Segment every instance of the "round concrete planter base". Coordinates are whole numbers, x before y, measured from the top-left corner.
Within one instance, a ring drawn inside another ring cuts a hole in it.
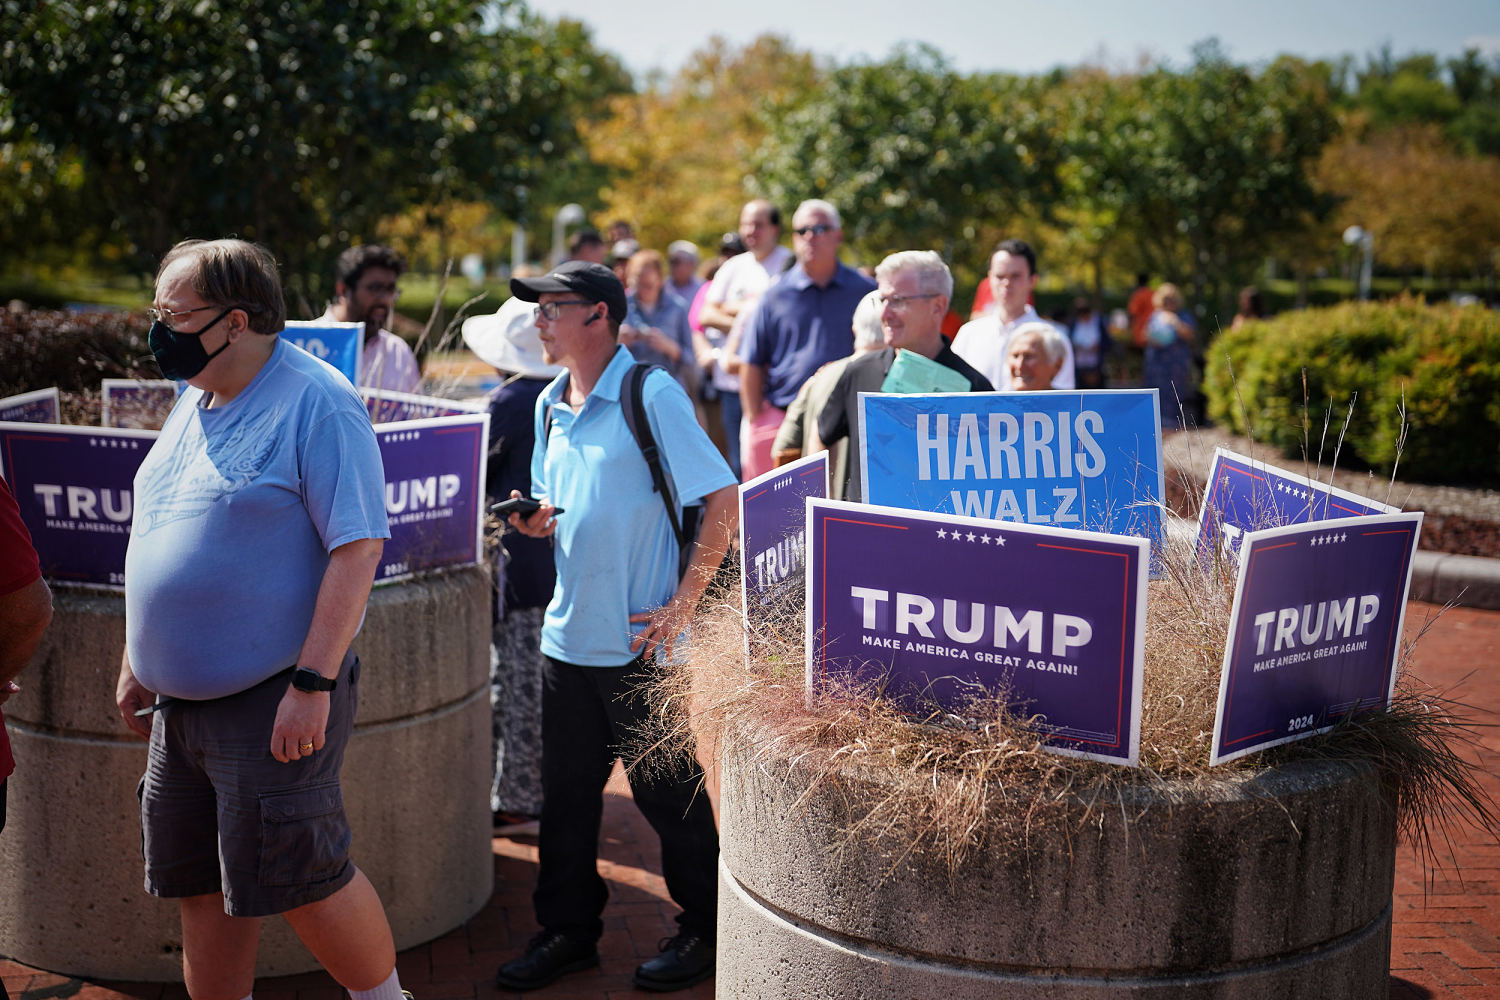
[[[795,998],[923,997],[950,1000],[999,997],[1098,1000],[1125,998],[1232,998],[1236,1000],[1366,1000],[1387,992],[1396,820],[1370,768],[1334,762],[1302,763],[1193,787],[1193,794],[1137,791],[1129,804],[1093,817],[1035,834],[1024,848],[980,850],[951,875],[940,859],[844,838],[859,816],[860,784],[888,779],[883,775],[853,773],[799,801],[808,787],[794,764],[727,749],[721,764],[722,843],[717,988],[718,997]]]
[[[181,979],[181,935],[176,904],[144,893],[136,787],[146,764],[146,743],[126,733],[113,701],[124,636],[124,602],[121,596],[56,589],[54,622],[36,658],[19,679],[24,691],[4,706],[18,768],[9,783],[8,821],[0,842],[0,953],[26,964],[64,974],[104,979],[160,981]],[[494,869],[488,801],[491,727],[488,693],[489,580],[481,570],[465,569],[375,591],[354,650],[362,657],[361,704],[343,770],[344,802],[354,833],[352,856],[382,896],[399,949],[430,940],[461,924],[481,908],[491,895]],[[263,922],[258,976],[304,972],[319,967],[282,919]]]

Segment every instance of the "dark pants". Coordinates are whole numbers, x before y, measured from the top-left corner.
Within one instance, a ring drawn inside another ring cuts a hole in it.
[[[604,787],[617,757],[630,759],[631,741],[649,721],[646,699],[634,689],[650,676],[651,665],[639,659],[619,668],[576,666],[548,658],[543,691],[542,808],[539,839],[540,870],[533,898],[537,918],[542,927],[585,943],[595,941],[603,934],[601,916],[609,892],[596,867]],[[677,919],[682,928],[713,940],[716,926],[718,836],[699,765],[685,753],[677,752],[662,759],[646,760],[627,771],[635,803],[654,828],[661,842],[663,876],[669,893],[682,910]]]

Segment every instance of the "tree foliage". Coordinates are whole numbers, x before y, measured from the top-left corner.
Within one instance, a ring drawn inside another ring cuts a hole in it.
[[[1451,147],[1436,124],[1414,124],[1349,136],[1329,147],[1318,166],[1317,175],[1321,183],[1341,200],[1333,222],[1337,232],[1350,225],[1358,225],[1372,233],[1378,258],[1386,267],[1449,274],[1493,273],[1496,253],[1500,248],[1500,157],[1464,155]]]
[[[590,157],[610,172],[600,193],[606,217],[631,219],[644,245],[663,248],[673,239],[688,238],[702,244],[713,244],[720,234],[735,227],[742,204],[755,190],[755,178],[746,176],[754,153],[766,134],[766,123],[758,114],[765,105],[789,107],[821,85],[821,72],[810,55],[797,50],[783,37],[765,34],[738,51],[717,36],[695,54],[669,83],[657,83],[641,93],[613,97],[607,115],[583,128]]]
[[[1194,64],[1182,73],[1159,67],[1135,79],[1115,79],[1101,83],[1102,101],[1079,113],[1083,124],[1073,132],[1072,152],[1082,178],[1076,183],[1093,189],[1093,198],[1127,229],[1152,273],[1191,282],[1196,299],[1227,308],[1235,287],[1248,279],[1255,265],[1282,240],[1307,233],[1310,221],[1326,216],[1333,203],[1312,184],[1311,167],[1339,125],[1326,73],[1294,60],[1282,59],[1258,72],[1230,63],[1213,43],[1198,47]]]
[[[1012,77],[958,75],[934,49],[923,47],[902,49],[886,60],[837,68],[818,91],[791,105],[769,104],[763,114],[769,134],[754,158],[755,182],[767,197],[790,208],[807,197],[825,197],[841,210],[847,240],[873,258],[898,249],[933,248],[952,253],[977,235],[976,223],[1013,214],[1028,205],[1045,205],[1054,194],[1060,149],[1037,107],[1036,86]]]
[[[579,102],[626,85],[615,62],[593,51],[581,27],[546,25],[512,2],[489,5],[468,0],[347,0],[343,2],[143,0],[34,4],[5,0],[7,38],[0,45],[0,82],[10,114],[0,125],[0,141],[24,140],[82,164],[89,189],[106,211],[110,231],[145,265],[182,237],[236,234],[267,243],[284,259],[294,283],[326,284],[327,260],[347,243],[368,237],[379,219],[418,201],[481,197],[505,210],[515,204],[515,192],[574,145]]]

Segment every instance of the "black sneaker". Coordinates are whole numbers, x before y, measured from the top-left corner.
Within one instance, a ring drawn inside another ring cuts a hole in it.
[[[673,937],[662,940],[659,944],[661,954],[637,967],[632,984],[639,989],[656,992],[668,992],[688,988],[712,976],[715,970],[715,941],[690,931],[683,931]]]
[[[531,939],[524,954],[499,967],[496,977],[496,986],[515,991],[525,991],[540,988],[567,974],[599,966],[599,955],[594,944],[578,942],[559,933],[543,931]]]

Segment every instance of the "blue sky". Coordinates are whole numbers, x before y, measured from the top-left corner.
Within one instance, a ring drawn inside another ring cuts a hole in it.
[[[885,56],[898,42],[930,42],[964,72],[991,70],[1030,73],[1086,61],[1121,68],[1135,65],[1142,54],[1182,65],[1195,42],[1216,35],[1234,60],[1256,64],[1283,53],[1319,58],[1349,53],[1362,57],[1388,44],[1397,55],[1418,51],[1454,55],[1471,46],[1500,57],[1500,3],[1495,0],[1428,0],[1422,4],[1389,0],[1198,0],[1026,0],[869,0],[858,4],[810,2],[806,0],[752,0],[731,4],[709,0],[527,0],[529,8],[550,17],[568,16],[591,25],[598,45],[617,54],[637,76],[656,68],[672,73],[714,33],[740,45],[767,31],[788,35],[796,45],[842,62]]]

